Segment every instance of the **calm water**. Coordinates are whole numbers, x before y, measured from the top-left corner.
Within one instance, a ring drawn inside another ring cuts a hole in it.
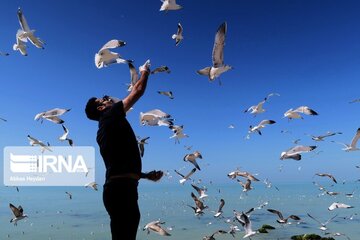
[[[198,195],[187,181],[185,185],[162,183],[140,183],[139,190],[139,200],[142,216],[138,233],[138,240],[165,239],[201,239],[206,235],[210,235],[218,229],[229,230],[229,226],[224,220],[233,217],[233,210],[246,211],[267,201],[268,205],[261,209],[256,209],[251,215],[253,229],[257,229],[264,224],[269,224],[277,228],[269,233],[256,235],[251,239],[289,239],[293,234],[315,233],[322,235],[318,223],[308,217],[305,213],[309,213],[323,223],[334,215],[338,214],[334,221],[328,223],[328,231],[345,233],[352,239],[359,239],[360,233],[360,227],[359,196],[358,187],[360,183],[351,183],[341,184],[331,187],[329,182],[324,181],[323,185],[332,191],[341,192],[336,196],[325,195],[318,197],[320,192],[312,183],[296,184],[279,184],[268,189],[262,182],[252,184],[254,189],[245,194],[241,191],[241,186],[234,182],[225,185],[205,184],[198,184],[199,186],[206,185],[208,196],[204,201],[209,207],[201,217],[194,216],[194,212],[188,205],[195,205],[190,195],[192,191]],[[65,239],[92,239],[105,240],[110,239],[109,228],[109,219],[103,206],[101,196],[102,192],[80,187],[21,187],[18,193],[14,187],[0,187],[0,239],[24,239],[28,240]],[[164,226],[170,229],[171,237],[160,236],[152,232],[148,235],[140,229],[147,223],[159,219],[165,222]],[[280,225],[276,222],[276,216],[265,210],[268,208],[273,208],[281,211],[285,217],[292,214],[297,215],[303,219],[300,224]],[[10,221],[12,214],[8,206],[10,202],[17,206],[21,205],[30,218],[18,222],[18,226],[14,226]],[[215,220],[213,211],[217,210],[220,198],[225,199],[224,218]],[[330,211],[326,210],[335,200],[355,207],[351,209],[338,209]],[[215,236],[216,239],[235,239],[229,234]],[[240,239],[245,235],[240,225],[241,231],[237,233],[236,239]],[[355,189],[355,195],[351,198],[346,197],[344,193],[352,193]],[[352,219],[343,219],[354,213],[358,214]],[[71,192],[74,197],[70,200],[65,191]],[[347,239],[342,236],[337,239]]]

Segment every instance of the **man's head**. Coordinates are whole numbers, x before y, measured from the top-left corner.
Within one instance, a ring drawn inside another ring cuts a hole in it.
[[[110,97],[105,95],[105,96],[101,98],[91,97],[88,101],[85,108],[85,112],[87,116],[90,120],[99,121],[99,120],[102,115],[104,110],[113,105],[113,101]]]

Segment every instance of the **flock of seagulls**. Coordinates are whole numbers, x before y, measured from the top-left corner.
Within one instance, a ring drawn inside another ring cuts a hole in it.
[[[98,69],[115,64],[127,64],[130,72],[130,83],[127,90],[131,91],[139,76],[132,60],[124,59],[119,53],[111,51],[117,48],[124,47],[127,43],[121,40],[113,39],[106,43],[95,55],[95,65]],[[227,23],[223,22],[216,31],[212,53],[212,65],[197,71],[200,75],[207,76],[210,82],[218,78],[224,73],[232,69],[232,66],[225,64],[224,57],[224,49],[227,30]],[[209,208],[205,203],[208,196],[206,187],[200,187],[194,184],[194,179],[190,178],[197,172],[202,170],[196,160],[203,158],[199,150],[185,155],[183,161],[191,163],[194,167],[185,175],[177,170],[173,170],[182,178],[178,182],[183,185],[187,180],[192,180],[191,186],[197,192],[198,196],[191,192],[191,196],[195,205],[186,204],[194,211],[194,215],[199,217],[205,214],[205,210]],[[174,134],[168,138],[175,138],[175,143],[180,143],[180,139],[189,137],[184,131],[184,125],[174,125],[175,120],[171,115],[159,109],[154,109],[147,112],[140,112],[140,124],[144,126],[164,126],[170,129]],[[22,55],[27,56],[26,45],[28,41],[36,47],[44,49],[44,41],[34,35],[35,30],[31,30],[20,8],[17,13],[21,29],[16,32],[16,42],[13,47],[14,51],[19,51]],[[59,137],[59,141],[68,141],[69,146],[73,146],[73,140],[68,137],[69,131],[60,117],[72,109],[56,108],[36,114],[34,120],[43,122],[44,119],[62,126],[63,134]],[[241,185],[243,193],[253,190],[252,183],[261,181],[249,172],[238,169],[227,174],[230,179],[235,180]],[[246,212],[238,212],[234,210],[234,220],[241,224],[244,230],[244,238],[250,238],[260,232],[252,230],[251,214],[255,207]],[[280,160],[292,159],[298,161],[302,159],[302,154],[313,151],[317,146],[296,145],[280,153]],[[283,114],[288,120],[297,119],[304,119],[303,115],[315,116],[320,114],[308,106],[302,106],[290,109]],[[142,229],[148,233],[153,232],[162,236],[171,236],[170,230],[163,227],[165,222],[157,220],[146,224]],[[272,96],[281,96],[277,93],[271,93],[257,104],[247,108],[244,112],[256,116],[265,112],[264,105]],[[256,125],[250,125],[246,139],[250,139],[250,134],[255,133],[262,135],[262,130],[268,125],[276,124],[276,120],[264,119]],[[279,210],[269,208],[267,211],[278,216],[276,222],[280,224],[289,224],[292,220],[298,222],[302,220],[299,216],[292,214],[285,218]],[[218,230],[208,236],[204,236],[202,240],[214,240],[217,235],[229,233],[234,237],[239,228],[232,222],[229,230]],[[360,127],[349,144],[334,141],[330,141],[343,145],[346,152],[360,150],[356,145],[360,136]],[[10,208],[14,216],[10,222],[16,225],[18,221],[27,217],[21,206],[16,207],[10,203]],[[182,8],[175,0],[162,0],[160,11],[178,10]],[[46,150],[51,151],[51,146],[29,135],[28,139],[31,146],[40,145],[42,153]],[[177,46],[184,40],[182,24],[178,23],[176,33],[171,36]],[[323,135],[315,135],[307,134],[313,140],[318,142],[335,135],[342,134],[342,132],[328,132]],[[327,225],[336,218],[338,214],[330,218],[325,222],[321,222],[308,213],[308,217],[320,224],[319,230],[324,231],[328,230]],[[353,208],[353,206],[344,203],[334,202],[326,209],[330,210]],[[223,209],[226,201],[221,197],[218,209],[213,216],[217,219],[223,218]],[[150,137],[141,138],[137,137],[141,158],[145,151],[144,147]],[[150,74],[167,73],[171,72],[168,66],[163,65],[152,70]],[[315,175],[321,177],[328,177],[337,185],[337,181],[333,175],[328,173],[316,173]],[[158,94],[174,99],[173,91],[157,91]],[[96,182],[90,182],[84,186],[98,192],[98,186]],[[338,193],[328,191],[322,187],[318,188],[332,196]],[[270,188],[272,183],[266,179],[265,185]],[[267,202],[256,208],[260,209],[266,206]],[[73,194],[65,192],[71,200]],[[333,233],[333,236],[341,236],[341,233]],[[360,102],[358,98],[349,103]],[[228,128],[236,128],[233,124]],[[0,117],[3,122],[8,120]],[[241,181],[238,177],[246,179]],[[353,193],[346,195],[351,197]],[[1,56],[7,53],[0,53]],[[148,59],[147,64],[151,64]]]

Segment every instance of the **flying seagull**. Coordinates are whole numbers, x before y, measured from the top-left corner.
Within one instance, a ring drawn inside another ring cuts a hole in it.
[[[185,161],[187,161],[191,163],[199,170],[201,170],[199,166],[196,161],[197,158],[202,159],[202,156],[200,152],[199,151],[195,151],[195,152],[188,154],[185,155],[183,159]]]
[[[38,48],[44,49],[44,42],[39,38],[34,35],[35,30],[31,30],[25,18],[21,9],[22,8],[18,8],[17,14],[19,22],[21,27],[20,31],[18,31],[17,38],[26,43],[28,39],[32,44]]]
[[[214,217],[215,217],[217,218],[221,216],[223,212],[222,209],[223,208],[225,204],[225,200],[224,199],[220,199],[220,203],[219,207],[217,211],[214,215]]]
[[[171,71],[168,66],[163,65],[161,66],[160,66],[151,71],[151,74],[154,74],[162,72],[170,73]]]
[[[354,207],[343,203],[335,202],[331,204],[328,208],[329,211],[331,211],[335,209],[342,208],[346,209],[348,208],[352,208]]]
[[[174,99],[174,97],[172,91],[157,91],[157,93],[160,93],[158,94],[163,95],[169,97],[170,99]]]
[[[224,230],[217,230],[217,231],[212,234],[213,235],[203,237],[203,240],[216,240],[214,236],[220,234],[224,234],[228,232]]]
[[[306,146],[298,145],[296,146],[291,148],[281,153],[280,159],[282,160],[286,159],[290,159],[297,160],[297,161],[301,160],[301,153],[305,152],[309,152],[315,149],[318,146]]]
[[[317,141],[324,141],[324,138],[327,137],[333,136],[337,134],[342,134],[342,132],[328,132],[324,135],[314,136],[315,135],[306,134],[312,138],[312,140]]]
[[[250,237],[256,234],[257,232],[252,230],[252,225],[248,215],[246,213],[242,212],[240,216],[236,216],[236,220],[242,225],[245,231],[245,235],[242,237],[245,238]],[[237,213],[236,215],[238,215]]]
[[[145,142],[151,137],[147,137],[143,138],[138,137],[138,145],[140,150],[140,154],[142,158],[144,155],[144,145],[149,143]]]
[[[285,218],[283,216],[281,212],[277,210],[272,209],[268,209],[266,210],[274,214],[278,215],[279,219],[277,219],[277,222],[281,224],[287,223],[288,219],[290,218],[297,221],[301,220],[300,217],[299,217],[295,215],[290,215],[289,217]]]
[[[334,176],[330,174],[326,173],[316,173],[315,175],[322,177],[329,177],[333,182],[337,183],[337,182]]]
[[[161,7],[159,11],[165,11],[167,12],[169,10],[178,10],[182,8],[182,6],[181,6],[177,4],[176,5],[176,0],[161,0],[162,4]]]
[[[17,32],[16,37],[16,42],[13,46],[13,50],[15,51],[19,51],[23,56],[28,56],[26,48],[27,48],[25,42],[26,41],[21,40],[21,36],[23,32],[20,28]]]
[[[347,152],[352,151],[360,150],[357,146],[356,147],[358,141],[360,137],[360,128],[358,128],[355,135],[352,140],[350,144],[348,144],[340,142],[332,141],[333,142],[340,144],[344,146],[345,146],[345,148],[341,149]]]
[[[213,81],[223,73],[231,69],[232,69],[232,67],[224,64],[224,52],[225,40],[227,28],[227,23],[225,22],[221,24],[217,30],[215,37],[212,54],[212,61],[213,65],[209,67],[207,67],[197,71],[198,74],[208,76],[208,77],[211,82]]]
[[[133,64],[129,61],[128,64],[130,72],[130,83],[126,85],[128,85],[127,91],[132,91],[132,89],[136,83],[139,79],[139,75],[136,69]],[[152,64],[150,64],[150,59],[148,59],[139,69],[143,68],[148,67]]]
[[[171,115],[164,112],[158,109],[154,109],[144,113],[142,112],[140,112],[140,122],[142,125],[155,126],[166,126],[168,127],[173,125],[173,120],[171,117]]]
[[[42,154],[45,150],[52,151],[50,148],[41,141],[39,141],[39,140],[35,138],[30,136],[31,135],[27,135],[27,139],[28,138],[30,142],[28,143],[32,146],[38,145],[42,148],[41,149]]]
[[[162,236],[171,236],[171,234],[167,232],[164,228],[161,227],[162,224],[165,224],[165,222],[162,222],[158,220],[157,221],[153,221],[148,223],[143,227],[143,231],[147,230],[147,234],[151,233],[150,232],[150,230]]]
[[[97,68],[103,68],[115,63],[121,63],[125,64],[131,62],[133,61],[131,60],[126,60],[122,58],[120,54],[115,52],[112,52],[108,49],[112,49],[125,46],[126,42],[120,40],[114,39],[109,41],[95,54],[95,64]]]
[[[248,134],[246,138],[247,139],[251,138],[250,137],[250,134],[256,132],[260,135],[262,135],[261,131],[259,130],[265,127],[266,125],[270,125],[276,123],[274,120],[262,120],[258,125],[254,126],[250,125],[249,127]]]
[[[256,105],[250,106],[248,109],[244,110],[244,113],[249,112],[250,114],[254,114],[255,117],[258,114],[265,112],[265,108],[264,110],[263,105],[269,98],[270,97],[276,95],[276,96],[280,96],[280,94],[276,93],[269,93],[271,94],[267,94],[269,95],[263,99],[265,100],[263,100]]]
[[[175,125],[170,125],[169,128],[173,131],[173,135],[169,137],[171,138],[175,138],[175,143],[180,143],[179,139],[187,137],[189,137],[188,135],[183,132],[183,130],[184,126],[182,124],[181,126]]]
[[[98,184],[95,182],[89,182],[91,183],[87,183],[85,186],[85,188],[88,188],[89,187],[95,190],[96,191],[98,191]]]
[[[57,124],[60,124],[64,123],[64,120],[63,120],[58,117],[70,111],[72,109],[67,109],[55,108],[50,110],[42,112],[41,112],[35,115],[34,120],[35,120],[39,121],[37,120],[41,119],[41,124],[43,120],[44,119],[48,120]]]
[[[317,222],[321,225],[319,228],[319,229],[323,231],[327,230],[327,229],[326,225],[335,218],[337,217],[337,214],[331,218],[327,220],[327,221],[323,223],[318,220],[312,216],[308,213],[306,214],[312,219]]]
[[[175,41],[175,45],[178,46],[179,44],[183,39],[183,34],[182,36],[183,31],[183,28],[181,24],[179,23],[178,22],[177,29],[177,33],[172,35],[172,39],[176,40]]]
[[[196,190],[199,195],[199,199],[200,199],[204,198],[208,196],[206,193],[206,189],[202,188],[199,187],[193,184],[190,185]]]
[[[14,222],[14,225],[17,225],[17,222],[20,220],[25,219],[23,218],[28,217],[27,215],[23,213],[23,209],[20,205],[17,207],[16,207],[12,204],[10,202],[9,206],[14,215],[14,219],[13,217],[10,221],[10,223]]]
[[[289,120],[294,119],[303,119],[303,117],[299,114],[302,113],[308,115],[318,115],[318,113],[312,109],[307,106],[301,106],[293,110],[292,108],[285,112],[284,114],[284,118],[288,118]]]
[[[179,172],[176,170],[175,171],[174,169],[175,173],[176,173],[180,176],[183,178],[178,181],[182,184],[184,184],[189,178],[190,180],[190,176],[194,174],[196,172],[196,168],[194,168],[186,175],[184,175]]]
[[[64,134],[61,136],[59,138],[60,141],[68,141],[69,145],[72,146],[73,146],[73,140],[69,138],[68,139],[69,130],[65,127],[66,126],[62,124],[62,127],[64,131]]]

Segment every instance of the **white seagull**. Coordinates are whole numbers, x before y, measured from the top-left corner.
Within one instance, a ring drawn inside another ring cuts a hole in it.
[[[13,50],[16,51],[18,50],[23,56],[28,56],[27,52],[26,47],[25,41],[21,40],[21,36],[23,32],[20,28],[17,32],[16,37],[16,42],[13,46]]]
[[[282,160],[287,159],[293,159],[298,161],[301,160],[301,153],[305,152],[309,152],[315,149],[318,146],[307,146],[299,145],[294,147],[293,147],[281,153],[280,159]]]
[[[139,79],[137,70],[131,62],[128,62],[128,64],[130,72],[130,84],[128,84],[128,86],[127,91],[131,91],[133,87]],[[150,63],[150,59],[149,59],[138,69],[143,68],[149,68],[151,64]]]
[[[60,141],[68,141],[69,145],[72,146],[73,146],[73,140],[69,138],[68,139],[69,130],[65,127],[66,126],[62,124],[62,127],[64,131],[64,134],[61,136],[59,138]]]
[[[327,229],[326,225],[335,218],[337,217],[337,214],[331,218],[327,220],[327,221],[323,223],[318,220],[312,216],[308,213],[306,214],[312,219],[317,222],[321,225],[319,228],[319,229],[323,231],[327,230]]]
[[[164,112],[158,109],[154,109],[144,113],[142,112],[140,112],[140,122],[142,125],[155,126],[165,126],[169,127],[173,125],[173,120],[171,117],[171,115]]]
[[[352,151],[360,150],[357,146],[356,147],[358,141],[360,137],[360,128],[358,128],[355,135],[352,140],[350,144],[348,144],[340,142],[332,141],[333,142],[340,144],[345,146],[345,148],[341,149],[347,152]]]
[[[151,71],[151,74],[157,74],[155,73],[165,72],[169,74],[171,71],[168,66],[163,65],[161,66],[160,66]]]
[[[323,135],[315,136],[310,134],[306,134],[311,137],[312,140],[317,141],[324,141],[324,138],[327,137],[333,136],[337,134],[342,134],[342,132],[327,132],[327,133]]]
[[[28,138],[30,142],[28,143],[32,146],[39,145],[41,148],[41,152],[45,152],[43,151],[47,150],[52,152],[52,150],[46,145],[41,141],[39,141],[39,140],[35,138],[30,136],[31,135],[27,135],[27,139]]]
[[[250,237],[256,234],[257,232],[252,230],[252,225],[250,220],[248,216],[248,215],[243,212],[242,212],[240,216],[235,218],[240,222],[243,227],[245,231],[245,235],[242,237],[245,238]]]
[[[352,208],[354,207],[343,203],[335,202],[331,204],[328,208],[329,211],[331,211],[335,209],[342,208],[346,209],[348,208]]]
[[[289,120],[294,119],[303,119],[303,117],[299,114],[302,113],[308,115],[318,115],[318,113],[312,109],[307,106],[301,106],[293,110],[292,108],[285,112],[284,114],[284,118],[288,118]]]
[[[179,139],[187,137],[190,137],[187,134],[183,133],[183,128],[184,128],[182,124],[181,126],[175,125],[170,125],[169,127],[173,132],[174,134],[169,138],[175,138],[175,143],[180,143]]]
[[[34,37],[36,36],[34,34],[35,30],[31,30],[22,12],[21,8],[18,8],[17,14],[18,18],[21,27],[20,32],[18,30],[19,36],[16,37],[19,38],[24,42],[27,42],[27,39],[35,46],[38,48],[44,49],[44,46],[43,48],[44,43],[40,38]]]
[[[143,138],[138,137],[137,140],[140,151],[140,154],[142,158],[144,155],[144,145],[149,143],[145,142],[151,137],[147,137]]]
[[[149,223],[148,223],[143,227],[143,231],[147,230],[147,234],[151,233],[150,232],[150,230],[162,236],[171,236],[171,234],[167,232],[164,228],[161,227],[161,224],[165,224],[165,222],[162,222],[158,220],[157,221],[153,221]]]
[[[276,123],[274,120],[262,120],[258,125],[254,126],[250,125],[249,127],[248,134],[246,137],[246,139],[249,139],[250,138],[250,134],[256,132],[260,135],[262,135],[261,131],[259,130],[263,128],[268,124],[269,125]]]
[[[219,207],[217,211],[214,215],[215,218],[217,218],[221,216],[223,212],[222,209],[223,208],[225,204],[225,200],[224,199],[220,199],[220,203]]]
[[[172,39],[176,40],[175,41],[175,45],[178,46],[179,44],[183,39],[183,34],[182,36],[183,30],[183,28],[181,24],[179,22],[178,24],[177,33],[172,35]]]
[[[89,182],[91,183],[87,183],[85,186],[85,188],[88,188],[89,187],[95,190],[96,191],[98,191],[98,184],[95,182]]]
[[[63,115],[63,114],[68,112],[72,109],[67,109],[55,108],[50,110],[42,112],[41,112],[35,115],[34,120],[38,120],[41,118],[42,118],[41,122],[45,119],[55,123],[57,124],[61,124],[64,123],[64,120],[60,119],[59,116]]]
[[[170,98],[170,99],[174,99],[174,97],[172,91],[157,91],[158,94],[166,96]]]
[[[183,159],[185,161],[187,161],[191,163],[199,170],[201,170],[199,166],[196,161],[196,158],[202,159],[202,156],[200,152],[199,151],[195,151],[195,152],[188,154],[185,155]]]
[[[190,176],[194,174],[196,172],[196,168],[193,168],[186,176],[182,174],[176,170],[175,171],[174,169],[175,173],[176,173],[180,176],[183,178],[178,181],[182,184],[184,184],[189,178],[190,180]]]
[[[190,185],[196,190],[199,195],[199,199],[201,199],[209,196],[206,194],[206,190],[205,188],[201,188],[193,184]]]
[[[277,210],[272,209],[268,209],[266,210],[274,214],[278,215],[279,218],[276,221],[281,224],[287,223],[288,219],[290,218],[297,221],[301,220],[300,217],[299,217],[295,215],[291,215],[286,218],[284,218],[281,212]]]
[[[250,112],[250,114],[254,114],[255,117],[258,114],[260,114],[266,111],[265,110],[263,107],[263,105],[269,98],[270,97],[276,95],[276,96],[280,96],[280,94],[276,93],[269,93],[271,94],[267,94],[269,95],[263,99],[265,100],[263,100],[256,105],[251,106],[247,109],[243,111],[245,112],[243,113]]]
[[[17,222],[20,220],[25,219],[23,218],[28,217],[27,215],[23,213],[23,208],[20,206],[16,207],[12,204],[10,202],[9,206],[14,215],[14,219],[13,217],[10,221],[10,223],[14,222],[14,225],[17,225]]]
[[[197,71],[198,74],[208,76],[208,77],[211,82],[213,81],[223,73],[231,69],[232,69],[232,67],[224,64],[224,50],[225,40],[227,28],[227,24],[228,23],[224,22],[219,27],[216,33],[213,47],[212,56],[212,61],[213,65],[209,67],[207,67]]]
[[[120,54],[115,52],[112,52],[108,49],[112,49],[124,46],[126,45],[126,42],[119,40],[114,39],[109,41],[95,54],[95,64],[97,68],[107,67],[111,64],[117,63],[121,63],[125,64],[131,62],[133,61],[131,60],[126,60],[122,58]]]
[[[167,12],[169,10],[178,10],[182,8],[182,6],[181,6],[177,4],[176,5],[176,0],[161,0],[162,4],[161,7],[159,11],[165,11]]]

